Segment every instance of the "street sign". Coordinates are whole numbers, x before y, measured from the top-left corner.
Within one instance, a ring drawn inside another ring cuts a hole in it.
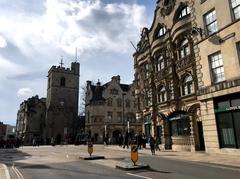
[[[138,145],[137,144],[133,144],[131,147],[131,159],[134,164],[135,166],[138,159]]]
[[[92,155],[93,151],[93,145],[90,141],[88,144],[88,152],[90,156]]]

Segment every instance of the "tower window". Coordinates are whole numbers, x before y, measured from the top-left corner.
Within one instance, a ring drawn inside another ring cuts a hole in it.
[[[65,86],[65,78],[63,76],[60,80],[60,86]]]

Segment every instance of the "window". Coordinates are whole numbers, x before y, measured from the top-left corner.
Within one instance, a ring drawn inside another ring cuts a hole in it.
[[[213,83],[217,83],[221,81],[225,80],[224,73],[223,61],[221,53],[217,53],[215,54],[214,54],[209,57],[210,59],[210,64],[212,79]]]
[[[112,112],[107,112],[107,122],[112,122],[112,118],[113,114]]]
[[[239,63],[240,61],[240,42],[238,42],[237,41],[236,46],[238,57]]]
[[[189,43],[187,39],[184,39],[180,45],[178,52],[179,52],[179,57],[180,59],[186,57],[186,56],[190,55],[190,48]]]
[[[171,135],[174,136],[183,136],[190,135],[190,124],[188,115],[184,114],[177,114],[175,115],[174,115],[169,118],[171,126]]]
[[[65,78],[63,76],[60,80],[60,86],[64,87],[65,85]]]
[[[122,112],[117,112],[117,122],[122,122]]]
[[[205,23],[205,27],[208,35],[210,35],[217,31],[218,30],[217,25],[216,11],[214,10],[211,11],[204,16]]]
[[[112,100],[113,102],[112,98],[108,98],[107,102],[107,106],[112,106]]]
[[[180,12],[178,16],[178,19],[180,19],[190,14],[190,8],[187,6],[183,8]]]
[[[130,108],[130,100],[128,98],[126,101],[126,107]]]
[[[160,28],[157,35],[159,37],[161,37],[166,34],[166,27],[164,26]]]
[[[150,65],[149,64],[145,64],[145,77],[146,79],[150,77],[150,74],[149,69],[150,71],[149,67]]]
[[[193,93],[193,80],[191,75],[187,75],[187,77],[186,75],[183,81],[182,90],[182,94],[183,96],[186,95]]]
[[[122,101],[119,97],[117,100],[117,107],[121,107],[122,105]]]
[[[112,89],[110,89],[110,94],[115,95],[119,94],[118,93],[118,90],[114,88]]]
[[[239,96],[237,94],[233,95],[222,98],[215,99],[214,104],[216,119],[218,130],[219,139],[220,147],[223,148],[240,148],[240,109],[237,107],[240,106],[240,100]]]
[[[234,17],[234,20],[236,20],[240,18],[240,0],[231,0],[231,4]]]
[[[161,54],[158,59],[156,67],[158,69],[155,71],[162,71],[160,70],[164,69],[165,66],[163,57]]]
[[[171,80],[169,84],[169,89],[170,99],[174,99],[174,93],[173,80]]]
[[[166,94],[166,90],[164,86],[161,86],[158,91],[158,101],[159,103],[163,102],[167,100]]]
[[[152,92],[150,88],[147,92],[146,90],[145,97],[145,106],[149,106],[152,105]]]

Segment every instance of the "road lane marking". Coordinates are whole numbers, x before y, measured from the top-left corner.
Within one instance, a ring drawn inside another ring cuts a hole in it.
[[[24,179],[24,178],[20,171],[16,168],[14,162],[12,168],[16,175],[17,175],[18,179]]]
[[[7,166],[4,164],[2,164],[5,171],[5,173],[6,179],[11,179],[10,176]]]
[[[130,173],[126,173],[126,174],[137,177],[147,179],[153,179],[151,177],[147,177],[135,174]]]

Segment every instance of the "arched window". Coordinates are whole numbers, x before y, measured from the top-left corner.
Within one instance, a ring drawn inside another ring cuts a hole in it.
[[[65,78],[63,77],[61,77],[60,82],[60,86],[65,86]]]
[[[166,89],[164,86],[161,86],[158,90],[158,96],[157,94],[158,98],[158,101],[159,103],[164,102],[167,100]]]
[[[186,95],[193,93],[193,80],[192,76],[188,74],[188,76],[187,74],[183,80],[182,89],[182,94],[183,96]]]
[[[179,51],[179,57],[180,59],[185,57],[189,55],[190,55],[190,48],[189,41],[186,39],[184,39],[181,43],[179,47],[178,53]]]
[[[107,106],[112,106],[112,100],[113,102],[112,98],[108,98],[107,101]]]
[[[159,28],[161,29],[158,30],[158,32],[157,36],[160,37],[161,37],[166,34],[166,28],[167,27],[163,26]]]
[[[179,13],[177,18],[180,19],[190,14],[191,12],[189,7],[187,6],[186,6],[182,8]]]
[[[156,71],[162,71],[160,70],[164,69],[165,65],[163,55],[160,55],[158,58],[156,66]]]

